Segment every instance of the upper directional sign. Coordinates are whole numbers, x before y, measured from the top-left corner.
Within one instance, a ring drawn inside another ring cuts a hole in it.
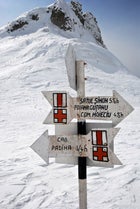
[[[53,108],[49,114],[44,122],[46,124],[68,124],[73,118],[82,119],[103,120],[112,121],[113,125],[114,127],[133,111],[133,107],[125,100],[115,91],[113,91],[113,96],[94,96],[96,97],[73,98],[66,92],[59,92],[57,91],[53,92],[49,92],[45,91],[43,92],[42,92],[46,99],[49,101]]]
[[[68,76],[70,87],[74,89],[75,90],[77,90],[76,73],[76,55],[74,51],[74,49],[72,45],[69,45],[66,55],[65,60],[67,70]]]
[[[88,157],[91,162],[91,166],[111,167],[116,164],[122,164],[113,152],[113,148],[112,147],[114,138],[119,130],[120,129],[112,128],[110,129],[92,129],[88,135],[60,135],[48,136],[48,132],[47,131],[43,134],[35,141],[31,147],[36,153],[48,163],[49,161],[48,162],[49,157],[61,157],[70,157],[68,158],[75,157]]]

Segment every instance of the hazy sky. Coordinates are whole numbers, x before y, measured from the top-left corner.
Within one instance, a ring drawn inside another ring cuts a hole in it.
[[[78,0],[83,6],[83,10],[92,12],[95,16],[98,22],[98,24],[101,30],[103,39],[107,47],[132,73],[138,75],[140,78],[140,0]],[[43,7],[48,5],[54,2],[54,0],[0,0],[0,26],[2,26],[13,20],[20,15],[25,12],[31,10],[36,7]],[[67,0],[65,1],[71,1]]]

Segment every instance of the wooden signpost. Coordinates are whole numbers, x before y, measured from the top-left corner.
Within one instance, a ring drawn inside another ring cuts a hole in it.
[[[46,131],[30,146],[48,165],[50,156],[51,157],[55,158],[57,163],[78,164],[79,190],[79,209],[87,209],[87,173],[86,166],[112,167],[115,165],[121,165],[120,161],[114,153],[114,139],[120,128],[113,128],[133,111],[133,107],[117,92],[113,90],[113,96],[97,96],[89,97],[85,96],[85,83],[84,68],[85,64],[84,61],[76,60],[76,58],[73,47],[69,45],[65,59],[70,87],[77,91],[77,98],[71,97],[68,92],[62,91],[44,91],[42,92],[44,96],[52,106],[51,110],[44,122],[46,124],[51,124],[55,125],[55,135],[48,135],[48,131]],[[99,120],[99,123],[92,121],[87,123],[86,119],[95,120]],[[76,117],[77,122],[70,122]]]

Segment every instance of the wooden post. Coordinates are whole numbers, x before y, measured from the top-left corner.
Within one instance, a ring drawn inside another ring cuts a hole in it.
[[[86,162],[86,157],[78,157],[78,169],[79,187],[79,209],[87,209],[87,179]],[[84,67],[85,63],[82,61],[76,61],[76,78],[77,92],[77,96],[80,97],[85,97],[85,82]],[[85,135],[86,135],[86,121],[84,120],[78,120],[77,126],[78,130],[78,134]]]

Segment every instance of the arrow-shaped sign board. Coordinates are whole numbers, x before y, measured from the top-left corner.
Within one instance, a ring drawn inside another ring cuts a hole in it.
[[[76,55],[74,51],[74,47],[73,49],[72,45],[69,45],[66,55],[65,60],[67,70],[68,76],[70,87],[74,89],[75,90],[77,90],[76,73]]]
[[[112,147],[113,140],[119,129],[112,128],[110,129],[92,129],[90,133],[87,135],[71,135],[73,136],[68,135],[60,136],[61,135],[55,136],[48,136],[48,132],[46,131],[40,138],[35,141],[31,147],[40,157],[48,163],[49,156],[50,157],[61,157],[70,157],[68,158],[75,157],[88,157],[90,161],[90,165],[93,166],[107,167],[111,167],[116,164],[122,164],[113,152]]]
[[[113,96],[98,96],[90,97],[78,98],[73,98],[66,92],[59,92],[57,91],[53,92],[49,92],[46,91],[42,92],[45,97],[50,103],[51,104],[53,109],[51,111],[44,122],[46,124],[68,124],[74,118],[80,119],[103,120],[108,121],[112,121],[113,125],[114,127],[133,111],[133,107],[119,94],[115,91],[113,91]]]

